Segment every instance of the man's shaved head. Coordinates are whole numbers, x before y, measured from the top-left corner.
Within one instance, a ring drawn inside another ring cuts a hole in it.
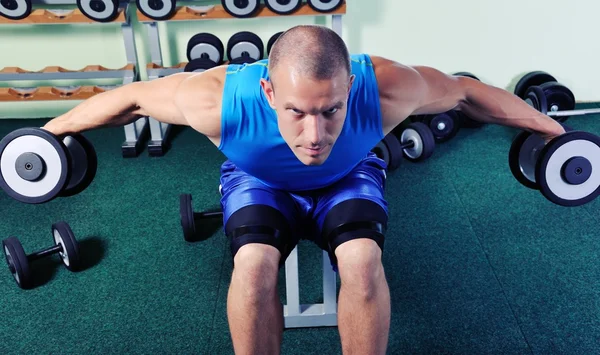
[[[317,80],[325,80],[330,79],[341,70],[350,76],[351,71],[349,55],[348,50],[342,38],[332,30],[324,26],[312,25],[300,25],[291,28],[281,34],[273,45],[269,55],[269,72],[275,73],[282,67],[285,71],[293,70],[302,76]]]
[[[341,133],[345,120],[347,109],[347,103],[354,79],[351,71],[350,56],[343,40],[333,31],[323,26],[309,25],[295,26],[280,35],[273,45],[269,55],[268,68],[270,79],[261,78],[260,83],[269,104],[276,112],[280,134],[300,161],[307,165],[318,165],[323,163],[331,152],[334,144]]]

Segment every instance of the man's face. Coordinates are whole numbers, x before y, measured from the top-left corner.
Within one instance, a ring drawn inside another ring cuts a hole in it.
[[[280,66],[276,73],[271,73],[271,77],[276,87],[276,93],[270,82],[261,79],[261,84],[271,107],[276,110],[280,134],[300,161],[306,165],[320,165],[324,163],[330,154],[334,144],[339,136],[344,124],[347,110],[347,100],[354,77],[349,75],[343,70],[330,79],[324,80],[317,80],[301,76],[292,70],[288,70],[284,66]]]

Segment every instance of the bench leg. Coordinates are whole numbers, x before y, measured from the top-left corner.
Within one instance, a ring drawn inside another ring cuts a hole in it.
[[[329,257],[327,253],[323,251],[323,303],[311,304],[300,304],[299,295],[298,256],[297,246],[287,259],[285,265],[286,287],[287,303],[284,307],[284,327],[289,328],[312,327],[322,327],[337,326],[337,306],[336,295],[337,287],[336,282],[337,280],[336,275],[331,266]]]

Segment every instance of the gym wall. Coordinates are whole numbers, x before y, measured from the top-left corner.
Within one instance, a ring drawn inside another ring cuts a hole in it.
[[[364,52],[385,56],[406,64],[430,65],[448,73],[462,70],[473,72],[485,82],[511,91],[519,77],[527,71],[538,69],[549,71],[574,92],[579,102],[600,101],[600,91],[594,84],[600,82],[597,59],[600,54],[600,42],[594,38],[600,32],[597,23],[600,4],[589,0],[580,1],[576,7],[560,0],[505,0],[500,2],[468,0],[453,2],[426,0],[410,3],[394,0],[347,0],[347,13],[343,18],[343,37],[352,52]],[[15,66],[30,70],[39,70],[46,66],[57,65],[70,69],[79,69],[92,64],[113,68],[125,66],[125,52],[120,25],[24,25],[0,27],[0,67]],[[261,37],[265,45],[272,34],[298,24],[320,24],[330,26],[330,17],[295,16],[252,19],[212,20],[160,23],[160,28],[164,65],[173,65],[187,60],[185,55],[186,45],[190,37],[199,32],[215,33],[225,44],[231,35],[242,30],[252,31]],[[53,117],[74,106],[79,101],[53,101],[22,103],[0,103],[0,118]],[[146,79],[144,69],[150,58],[145,27],[138,23],[134,15],[133,20],[141,78]],[[18,85],[34,86],[38,84],[22,82]],[[0,82],[0,86],[7,87],[14,83]]]

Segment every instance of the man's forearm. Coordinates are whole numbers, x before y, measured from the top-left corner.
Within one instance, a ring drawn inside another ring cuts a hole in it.
[[[136,105],[130,93],[132,91],[134,83],[98,94],[84,101],[69,111],[49,121],[43,128],[57,135],[62,135],[76,133],[103,127],[124,125],[134,121],[141,116],[135,114]]]
[[[564,129],[560,124],[550,117],[539,112],[527,104],[526,102],[515,95],[505,90],[484,84],[480,84],[468,91],[466,102],[460,105],[460,109],[471,118],[479,121],[498,124],[536,132],[545,137],[553,137],[564,133]]]

